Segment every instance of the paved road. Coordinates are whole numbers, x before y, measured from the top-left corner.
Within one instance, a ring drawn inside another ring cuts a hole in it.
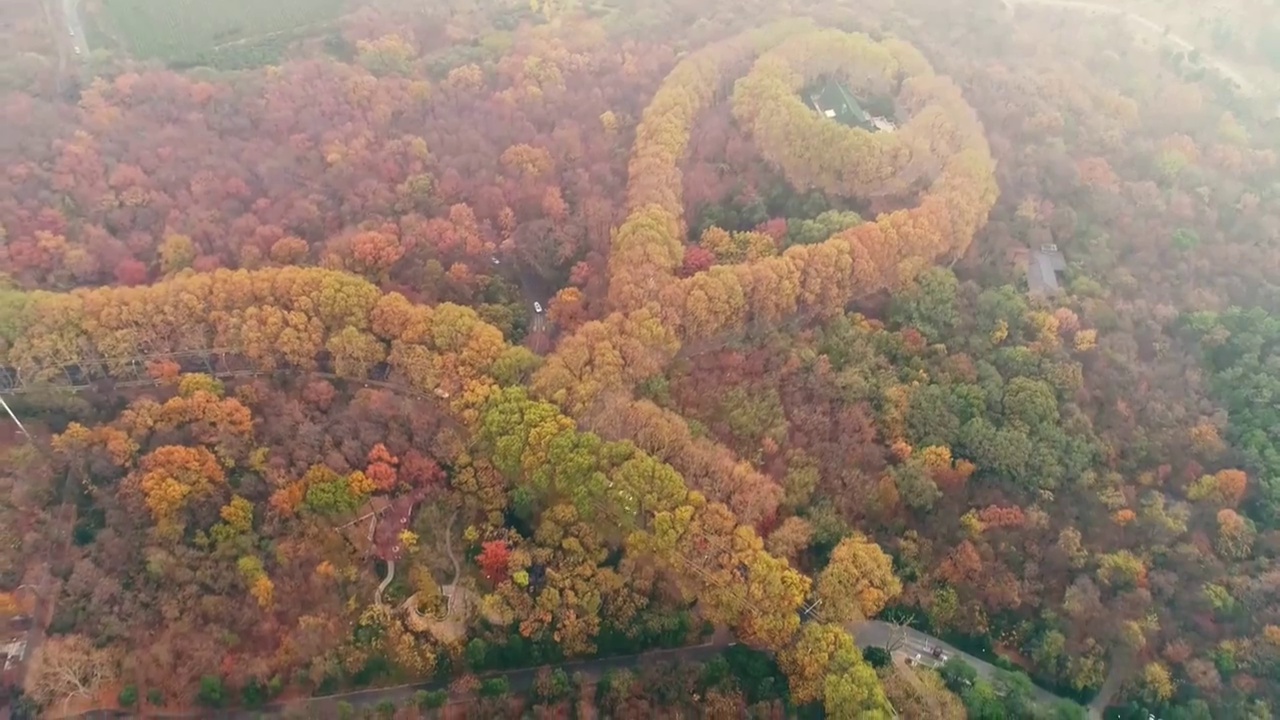
[[[370,708],[387,701],[401,705],[411,700],[417,691],[442,689],[448,685],[438,682],[419,683],[371,689],[271,704],[259,709],[222,712],[217,717],[251,720],[264,716],[279,716],[286,712],[302,713],[315,717],[335,717],[337,702],[346,702],[357,708]],[[946,655],[961,657],[973,667],[984,680],[995,680],[1005,671],[936,638],[910,628],[904,628],[878,621],[870,621],[848,627],[860,647],[897,645],[899,649],[914,654],[928,655],[927,647],[941,647]],[[581,673],[595,681],[610,670],[629,669],[657,662],[707,662],[734,644],[726,634],[700,645],[666,650],[658,650],[636,655],[568,662],[555,666],[570,674]],[[487,673],[480,678],[506,677],[514,693],[528,692],[541,668],[529,668]],[[211,716],[208,712],[187,711],[167,713],[148,713],[157,720],[182,720]],[[77,716],[84,719],[101,720],[128,717],[128,713],[116,711],[93,711]],[[1036,701],[1046,705],[1064,699],[1040,687],[1033,686],[1032,694]]]
[[[911,655],[918,653],[924,658],[929,657],[930,649],[934,647],[941,647],[945,655],[962,658],[974,668],[982,679],[992,681],[1007,672],[979,658],[961,650],[935,637],[908,627],[901,627],[873,620],[858,624],[853,624],[848,627],[859,646],[865,648],[871,646],[889,647],[894,645]],[[1033,685],[1032,694],[1036,701],[1043,704],[1056,703],[1065,699],[1043,688]]]
[[[81,0],[60,0],[62,15],[65,26],[57,29],[61,41],[65,38],[69,40],[76,59],[81,60],[85,59],[90,51],[84,29],[81,13]]]
[[[277,717],[287,712],[301,713],[310,717],[337,717],[337,702],[345,701],[357,709],[370,708],[387,701],[402,705],[412,700],[417,691],[445,689],[447,684],[437,682],[426,682],[391,687],[375,688],[323,697],[305,698],[290,702],[273,703],[258,709],[215,712],[205,711],[149,712],[147,717],[156,720],[188,720],[194,718],[216,717],[222,720],[256,720],[262,716]],[[610,670],[628,669],[659,662],[708,662],[733,643],[721,638],[701,645],[667,650],[657,650],[636,655],[569,662],[554,666],[569,674],[582,673],[592,680],[597,680]],[[488,673],[478,676],[482,679],[506,677],[513,693],[524,693],[531,689],[540,667]],[[85,720],[112,720],[134,716],[122,711],[98,710],[76,716]]]
[[[1102,720],[1105,710],[1130,674],[1133,669],[1131,657],[1119,657],[1114,652],[1109,666],[1109,674],[1094,700],[1089,704],[1089,715],[1094,720]]]
[[[1114,5],[1082,0],[1000,0],[1011,11],[1016,5],[1035,5],[1074,9],[1093,14],[1110,14],[1126,19],[1144,29],[1160,36],[1180,49],[1189,51],[1197,49],[1195,45],[1186,39],[1171,32],[1166,32],[1166,26],[1155,22],[1147,18]],[[1261,93],[1260,88],[1235,67],[1223,60],[1207,54],[1201,49],[1200,54],[1202,62],[1236,83],[1246,93],[1257,95]]]

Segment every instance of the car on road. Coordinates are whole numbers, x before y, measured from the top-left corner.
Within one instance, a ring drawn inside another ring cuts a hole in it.
[[[539,302],[534,302],[533,305],[535,313],[539,314],[543,314],[543,308]]]
[[[74,28],[69,28],[69,35],[74,38],[76,34]]]

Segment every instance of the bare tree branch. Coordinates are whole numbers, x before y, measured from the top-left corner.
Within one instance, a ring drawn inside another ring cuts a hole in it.
[[[28,675],[25,689],[32,697],[43,704],[66,701],[76,697],[89,696],[115,677],[117,666],[114,656],[108,651],[95,648],[88,638],[80,635],[49,638],[39,650]]]

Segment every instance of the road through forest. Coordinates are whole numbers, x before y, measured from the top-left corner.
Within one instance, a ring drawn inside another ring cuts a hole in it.
[[[81,58],[87,57],[89,50],[80,8],[82,0],[60,0],[63,17],[72,40],[72,46],[79,49]],[[60,35],[62,31],[60,27],[59,31]]]
[[[908,654],[919,654],[923,657],[928,657],[928,648],[940,647],[947,656],[961,658],[971,665],[983,680],[992,681],[1005,671],[975,656],[961,650],[935,637],[911,628],[878,621],[869,621],[859,624],[852,624],[847,627],[855,637],[858,645],[863,648],[872,646],[887,647],[895,646]],[[1033,685],[1032,695],[1037,702],[1044,704],[1056,703],[1065,699],[1043,688]]]
[[[1167,27],[1145,17],[1111,4],[1092,2],[1085,0],[1000,0],[1010,11],[1019,5],[1066,8],[1079,10],[1090,14],[1105,13],[1123,18],[1146,30],[1162,37],[1182,50],[1189,51],[1198,49],[1193,43],[1172,32],[1165,32]],[[1236,83],[1246,94],[1261,94],[1260,88],[1237,68],[1226,61],[1208,54],[1203,50],[1199,50],[1202,61]]]
[[[252,720],[262,717],[277,717],[290,713],[320,718],[337,717],[337,703],[345,702],[357,709],[374,707],[386,701],[401,705],[413,699],[415,692],[448,688],[444,683],[431,681],[420,683],[370,689],[270,704],[262,708],[221,713],[219,717]],[[662,662],[707,662],[735,643],[727,633],[714,636],[710,641],[696,646],[652,651],[635,655],[573,661],[552,666],[572,675],[581,673],[592,681],[598,680],[609,670],[627,670]],[[847,626],[861,648],[894,644],[902,651],[925,654],[925,645],[941,647],[949,656],[960,657],[970,664],[984,680],[992,681],[1005,671],[925,633],[875,620]],[[482,673],[481,678],[505,677],[513,693],[524,693],[531,689],[540,667]],[[185,720],[209,716],[205,711],[182,711],[173,713],[153,712],[147,716],[156,720]],[[131,717],[127,712],[102,710],[83,713],[77,717],[88,720],[102,720]],[[1054,703],[1065,699],[1034,685],[1032,695],[1039,703]]]

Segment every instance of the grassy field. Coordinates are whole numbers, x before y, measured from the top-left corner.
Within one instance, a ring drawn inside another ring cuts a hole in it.
[[[345,0],[101,0],[102,20],[135,57],[160,59],[175,67],[207,65],[229,68],[273,62],[289,42],[298,37],[312,34],[338,17],[344,9]]]

